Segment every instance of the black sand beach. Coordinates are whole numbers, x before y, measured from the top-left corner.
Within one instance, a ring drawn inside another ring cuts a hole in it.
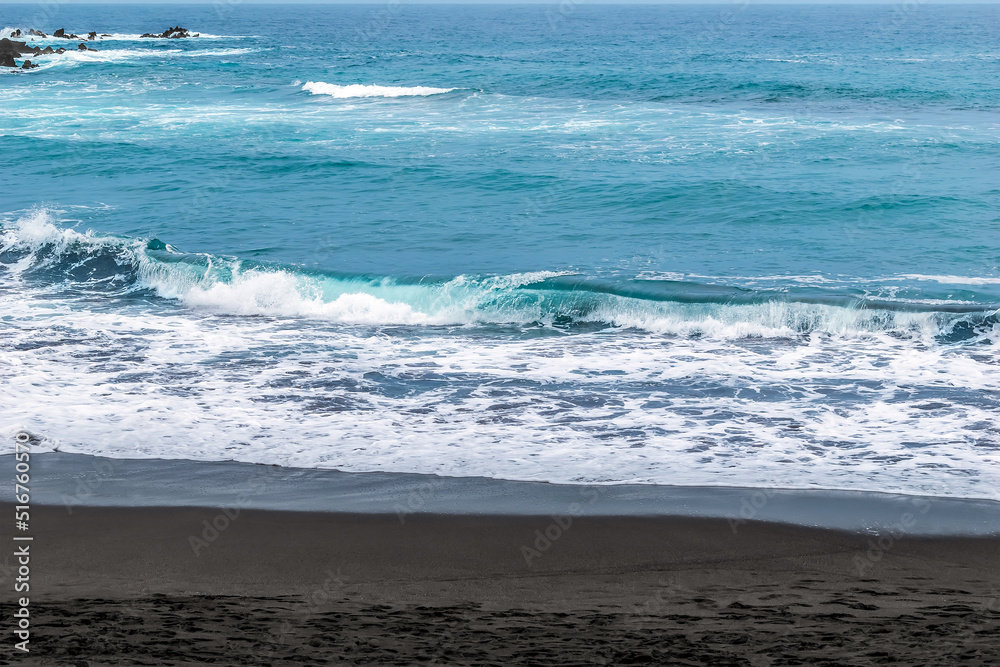
[[[396,1],[7,0],[0,11],[0,150],[18,171],[0,195],[0,654],[0,667],[425,665],[513,667],[570,665],[1000,667],[1000,82],[1000,0],[965,6],[958,2],[771,2]]]
[[[751,521],[735,527],[728,520],[703,518],[398,515],[291,512],[197,508],[41,506],[32,508],[31,652],[27,658],[6,649],[0,663],[34,665],[320,665],[324,664],[561,665],[605,664],[722,665],[990,665],[1000,660],[1000,539],[993,537],[874,536]],[[4,604],[10,609],[13,558],[4,559]],[[0,506],[4,535],[11,535],[13,506]]]

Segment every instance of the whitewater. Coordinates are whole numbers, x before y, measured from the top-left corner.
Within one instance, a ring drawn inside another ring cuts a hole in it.
[[[0,149],[16,159],[16,185],[0,194],[0,422],[5,436],[29,431],[40,449],[128,458],[223,460],[354,471],[410,472],[556,482],[848,489],[973,498],[1000,499],[1000,301],[997,89],[988,84],[998,56],[982,48],[997,20],[988,8],[927,6],[901,17],[890,7],[747,7],[721,25],[718,7],[579,7],[558,19],[530,7],[410,7],[383,20],[364,7],[296,7],[279,16],[259,8],[108,8],[63,7],[59,25],[33,25],[36,13],[3,8],[0,35],[31,28],[108,32],[86,52],[42,56],[33,71],[0,71]],[[179,22],[202,37],[180,40],[139,39]],[[599,55],[581,47],[596,41],[610,46]],[[965,28],[945,41],[941,25]],[[320,26],[341,26],[335,41]]]

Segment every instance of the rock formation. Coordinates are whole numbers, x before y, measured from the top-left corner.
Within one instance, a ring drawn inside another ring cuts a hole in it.
[[[29,54],[35,57],[46,55],[66,53],[66,49],[62,48],[54,50],[50,45],[43,49],[38,46],[29,45],[25,42],[15,41],[4,37],[0,42],[0,67],[17,68],[16,58]],[[24,69],[32,69],[40,66],[33,63],[28,59],[19,68]],[[77,48],[80,51],[98,51],[81,42]]]
[[[143,38],[160,38],[164,39],[171,38],[187,38],[200,36],[200,33],[191,34],[187,29],[178,26],[169,28],[161,34],[155,34],[147,33],[140,36]]]

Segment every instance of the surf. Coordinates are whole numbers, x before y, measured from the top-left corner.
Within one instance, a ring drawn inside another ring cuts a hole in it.
[[[547,327],[571,332],[576,326],[591,325],[677,336],[728,339],[755,338],[793,338],[816,334],[849,337],[879,334],[936,342],[995,342],[1000,331],[997,305],[965,302],[922,303],[918,300],[873,299],[841,292],[763,290],[676,280],[627,279],[614,281],[557,270],[497,275],[462,275],[443,277],[350,274],[182,251],[159,239],[130,238],[60,227],[46,210],[37,210],[4,225],[0,243],[0,263],[6,279],[33,285],[62,286],[112,297],[145,291],[194,309],[235,315],[312,318],[345,324],[441,326],[486,326]]]
[[[302,85],[302,90],[316,95],[324,95],[336,98],[346,99],[351,98],[380,97],[388,98],[397,97],[421,97],[444,94],[456,90],[455,88],[439,88],[424,86],[391,86],[360,84],[339,85],[320,82],[309,81]]]

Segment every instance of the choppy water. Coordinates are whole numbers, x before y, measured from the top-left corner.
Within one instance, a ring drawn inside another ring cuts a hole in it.
[[[0,6],[0,28],[111,32],[88,52],[41,57],[31,72],[0,71],[0,148],[11,166],[0,199],[0,424],[10,433],[26,428],[59,449],[124,457],[227,459],[305,466],[567,481],[847,488],[1000,498],[1000,100],[999,6],[720,6],[602,7],[568,3],[529,7],[381,6],[267,7],[219,3],[210,7],[116,7]],[[179,24],[203,35],[192,40],[142,40],[137,35]]]

